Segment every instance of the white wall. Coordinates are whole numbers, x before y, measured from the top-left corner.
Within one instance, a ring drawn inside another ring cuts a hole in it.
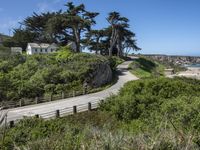
[[[26,50],[28,55],[32,55],[32,51],[30,45],[28,45]]]
[[[54,52],[58,49],[56,47],[52,47],[50,46],[49,48],[45,49],[43,48],[41,52],[41,48],[36,48],[38,49],[32,48],[31,49],[30,44],[27,48],[27,53],[28,55],[37,54],[45,54]]]

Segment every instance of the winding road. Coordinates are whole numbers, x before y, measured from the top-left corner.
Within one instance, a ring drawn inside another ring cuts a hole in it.
[[[138,78],[130,73],[128,70],[128,65],[132,62],[130,61],[126,61],[117,67],[117,68],[119,75],[117,83],[112,86],[109,88],[99,92],[81,96],[70,98],[60,100],[44,103],[22,107],[12,109],[4,110],[0,111],[0,113],[4,113],[7,112],[7,121],[14,121],[19,120],[24,118],[24,116],[30,117],[31,116],[35,116],[36,114],[41,115],[50,112],[54,112],[57,110],[59,110],[72,107],[76,105],[86,104],[90,102],[97,102],[106,98],[113,94],[117,94],[120,88],[127,82],[133,80],[137,80]]]

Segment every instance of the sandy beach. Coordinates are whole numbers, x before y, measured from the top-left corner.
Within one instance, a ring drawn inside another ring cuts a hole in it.
[[[177,76],[181,76],[193,78],[200,79],[200,67],[187,67],[188,70],[181,72],[178,73]]]

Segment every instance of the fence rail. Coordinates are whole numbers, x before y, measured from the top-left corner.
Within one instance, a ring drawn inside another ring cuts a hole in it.
[[[104,101],[102,100],[96,100],[98,101],[87,102],[89,103],[80,104],[75,106],[69,107],[67,107],[63,109],[56,110],[34,115],[37,118],[41,118],[45,119],[45,120],[58,118],[67,116],[75,114],[82,112],[91,111],[98,108],[99,104]],[[22,119],[17,119],[19,120],[13,120],[9,121],[8,125],[9,125],[10,128],[14,127],[16,123],[20,121]]]
[[[68,98],[73,97],[79,96],[87,94],[87,89],[84,89],[80,91],[74,91],[76,90],[66,93],[62,92],[61,94],[58,94],[47,97],[39,97],[27,99],[28,98],[23,98],[19,100],[9,101],[4,101],[0,102],[0,108],[5,109],[20,107],[25,106],[37,104],[42,103],[53,101],[64,99]]]

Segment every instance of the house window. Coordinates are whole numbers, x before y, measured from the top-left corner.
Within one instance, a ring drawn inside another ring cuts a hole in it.
[[[42,53],[42,49],[40,49],[41,54]]]
[[[51,52],[53,52],[53,49],[51,49]]]
[[[35,52],[37,52],[37,49],[35,49]]]
[[[47,49],[45,49],[45,52],[47,52]]]

